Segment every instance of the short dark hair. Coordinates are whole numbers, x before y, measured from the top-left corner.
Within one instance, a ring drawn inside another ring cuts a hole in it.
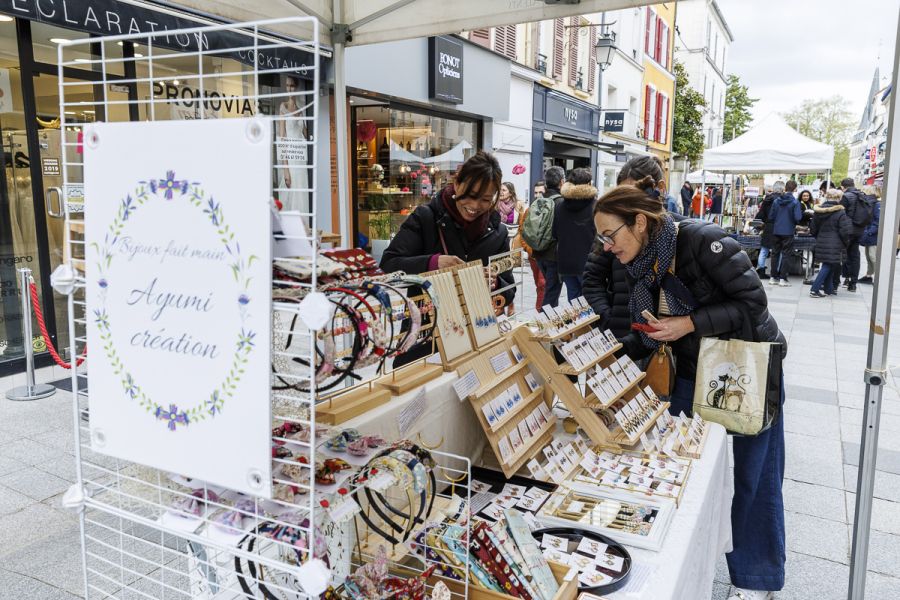
[[[630,179],[636,182],[642,180],[646,177],[651,176],[654,183],[647,187],[655,187],[656,183],[664,178],[662,161],[657,156],[642,156],[631,159],[624,164],[617,177],[617,185],[621,185],[623,181]]]
[[[854,187],[855,183],[853,179],[848,177],[848,178],[843,179],[841,182],[841,187]]]
[[[457,172],[454,183],[454,192],[458,201],[468,196],[476,197],[481,196],[486,189],[493,184],[495,192],[494,199],[491,209],[495,206],[499,193],[499,189],[502,183],[502,171],[496,157],[480,149],[476,154],[463,163]]]
[[[790,193],[796,190],[798,185],[796,181],[794,180],[788,180],[785,184],[785,191],[786,193]]]
[[[567,182],[576,185],[588,184],[593,180],[593,175],[590,169],[584,168],[574,168],[569,174],[567,178]]]
[[[558,166],[551,166],[545,173],[545,180],[548,188],[559,189],[565,178],[565,173],[564,169]]]
[[[534,184],[533,188],[540,187],[542,187],[546,188],[547,187],[545,182],[543,181],[539,181]]]

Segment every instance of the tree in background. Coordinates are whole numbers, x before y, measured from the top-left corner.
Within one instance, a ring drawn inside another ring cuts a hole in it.
[[[672,148],[675,156],[684,158],[693,164],[699,163],[705,144],[705,138],[703,134],[703,109],[707,107],[707,102],[702,94],[692,88],[683,64],[675,58],[673,62],[673,71],[676,77],[676,86],[673,119]]]
[[[832,146],[836,152],[832,168],[832,181],[838,181],[847,176],[849,161],[849,144],[857,126],[856,120],[849,109],[851,103],[840,95],[816,100],[808,99],[803,101],[801,105],[782,115],[786,122],[807,137]]]
[[[758,99],[749,98],[748,87],[740,84],[739,76],[729,75],[727,79],[728,86],[726,91],[723,140],[728,142],[741,135],[749,129],[749,125],[753,118],[750,111]]]

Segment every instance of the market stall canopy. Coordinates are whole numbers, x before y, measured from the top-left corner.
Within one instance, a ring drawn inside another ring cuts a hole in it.
[[[338,20],[349,25],[352,37],[346,46],[353,46],[433,36],[485,28],[609,11],[652,4],[649,0],[586,0],[573,4],[547,4],[536,2],[520,2],[472,0],[373,0],[339,0],[343,5],[344,18]],[[315,16],[320,22],[320,42],[331,45],[329,26],[334,20],[334,0],[257,0],[250,2],[243,0],[175,0],[177,5],[239,22],[244,22],[292,16]],[[301,39],[311,39],[312,32],[306,23],[282,23],[266,27],[273,31]]]
[[[699,184],[705,181],[706,184],[713,185],[725,185],[725,177],[717,173],[711,171],[707,169],[708,170],[698,170],[690,173],[685,180],[693,184]]]
[[[718,147],[705,150],[703,154],[703,163],[706,171],[761,174],[768,173],[807,173],[824,172],[832,168],[834,157],[834,149],[829,145],[815,141],[801,134],[787,124],[779,114],[772,112],[749,131],[730,142]]]

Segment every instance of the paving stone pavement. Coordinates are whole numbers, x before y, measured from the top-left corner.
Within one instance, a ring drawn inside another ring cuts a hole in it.
[[[792,288],[766,286],[770,310],[789,341],[790,351],[784,366],[786,385],[784,417],[786,444],[786,475],[784,490],[787,527],[786,587],[774,596],[779,600],[839,600],[847,596],[864,388],[861,381],[864,368],[872,287],[861,286],[855,295],[842,290],[836,298],[812,299],[798,277],[792,277]],[[11,379],[0,379],[0,600],[30,598],[71,600],[84,597],[78,522],[60,507],[61,496],[74,479],[74,438],[72,430],[71,394],[61,391],[52,397],[32,402],[11,402],[4,398]],[[879,447],[866,600],[893,600],[900,597],[900,417],[900,395],[885,388]],[[732,590],[724,557],[717,566],[711,598],[725,600]],[[518,311],[534,308],[534,285],[526,268],[525,298],[519,298]],[[890,364],[900,364],[900,338],[891,343]],[[900,289],[896,289],[892,317],[900,316]],[[159,586],[144,586],[149,597],[158,597]],[[107,585],[99,587],[115,595],[116,589]],[[134,565],[134,569],[146,573],[150,567]],[[891,374],[889,384],[898,385]],[[93,591],[91,598],[104,597]]]

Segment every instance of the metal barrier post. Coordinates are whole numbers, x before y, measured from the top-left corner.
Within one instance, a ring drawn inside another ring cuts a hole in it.
[[[34,364],[32,334],[32,318],[30,286],[31,274],[31,268],[19,268],[19,272],[22,295],[23,332],[26,363],[26,384],[7,391],[6,396],[9,400],[24,401],[40,399],[55,394],[56,389],[53,385],[45,384],[35,384],[34,377]]]

